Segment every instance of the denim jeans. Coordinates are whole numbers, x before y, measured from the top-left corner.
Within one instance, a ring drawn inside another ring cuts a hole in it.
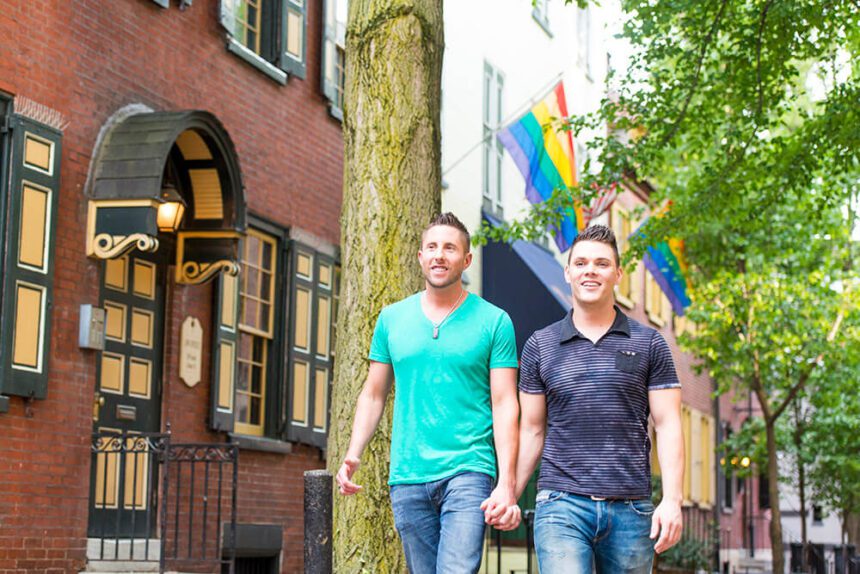
[[[466,472],[429,483],[392,485],[390,491],[395,524],[402,541],[409,570],[413,574],[465,574],[477,572],[480,567],[485,529],[484,514],[479,505],[491,494],[493,479],[488,475],[476,472]]]
[[[556,491],[542,490],[537,495],[534,526],[535,544],[541,574],[584,574],[593,572],[611,574],[618,573],[647,574],[651,572],[654,553],[654,541],[649,538],[654,505],[650,500],[595,500],[589,497]]]

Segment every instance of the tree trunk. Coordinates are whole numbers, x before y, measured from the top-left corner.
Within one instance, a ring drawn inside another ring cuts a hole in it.
[[[771,512],[770,532],[773,564],[773,573],[780,574],[785,572],[779,491],[779,478],[777,460],[777,446],[775,430],[775,420],[765,419],[768,462],[767,467],[768,484]]]
[[[799,467],[798,471],[799,475],[800,516],[801,520],[801,541],[803,549],[801,566],[805,568],[807,546],[808,544],[807,519],[807,505],[806,496],[805,473],[805,466],[802,460],[799,463]]]
[[[336,473],[348,446],[356,400],[368,370],[367,354],[376,319],[382,307],[417,291],[422,284],[417,257],[422,229],[441,206],[440,128],[439,123],[443,45],[442,0],[350,0],[348,20],[344,131],[345,162],[341,254],[343,271],[328,451],[328,468]],[[334,496],[334,571],[344,573],[406,571],[390,508],[387,485],[391,428],[391,399],[376,434],[366,450],[354,479],[365,489],[353,497]]]
[[[798,487],[800,503],[801,535],[802,551],[801,556],[801,565],[805,570],[806,564],[806,557],[808,541],[807,520],[807,506],[806,491],[805,468],[803,446],[803,437],[805,429],[805,423],[801,416],[799,401],[795,400],[794,408],[795,422],[795,430],[793,434],[798,467]]]

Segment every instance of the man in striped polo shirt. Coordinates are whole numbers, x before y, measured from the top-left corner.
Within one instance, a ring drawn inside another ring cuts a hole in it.
[[[682,528],[681,510],[684,454],[680,412],[681,390],[668,345],[657,331],[625,316],[614,303],[614,288],[622,276],[615,236],[607,226],[593,225],[575,238],[564,273],[573,295],[573,309],[561,320],[532,334],[522,353],[519,387],[522,416],[517,474],[518,497],[541,459],[534,529],[541,574],[584,572],[649,574],[654,554],[667,550],[679,540]],[[651,502],[649,413],[654,422],[664,495],[656,510]]]

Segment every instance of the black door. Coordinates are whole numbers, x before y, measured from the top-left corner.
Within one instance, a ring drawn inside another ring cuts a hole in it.
[[[99,305],[105,309],[105,349],[100,353],[96,374],[97,378],[93,409],[93,432],[119,435],[123,438],[104,441],[94,455],[91,473],[89,536],[150,537],[154,531],[157,484],[157,470],[152,451],[141,437],[142,433],[158,433],[160,428],[161,390],[163,343],[164,290],[166,267],[154,255],[136,254],[104,262]]]

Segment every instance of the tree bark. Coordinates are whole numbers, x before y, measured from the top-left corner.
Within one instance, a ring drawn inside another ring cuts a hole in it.
[[[777,460],[777,446],[775,428],[775,421],[766,418],[765,423],[768,459],[767,469],[769,498],[771,502],[771,512],[770,531],[773,566],[773,572],[781,574],[785,572],[784,553],[782,534],[779,489],[779,478]]]
[[[347,31],[344,134],[345,144],[341,252],[343,273],[328,447],[328,468],[336,473],[348,446],[355,404],[368,370],[367,354],[376,318],[383,307],[417,291],[423,285],[416,256],[423,228],[441,207],[440,127],[439,122],[443,44],[442,0],[350,0]],[[366,450],[354,479],[365,488],[358,494],[347,498],[334,494],[334,571],[340,573],[405,572],[405,564],[391,514],[387,485],[391,428],[391,397],[376,434]]]
[[[807,521],[807,510],[806,489],[805,468],[803,448],[803,437],[805,430],[805,424],[801,414],[801,409],[797,400],[794,405],[795,427],[793,435],[797,456],[798,472],[798,487],[800,503],[801,533],[802,552],[801,565],[805,569],[806,555],[808,542]]]

